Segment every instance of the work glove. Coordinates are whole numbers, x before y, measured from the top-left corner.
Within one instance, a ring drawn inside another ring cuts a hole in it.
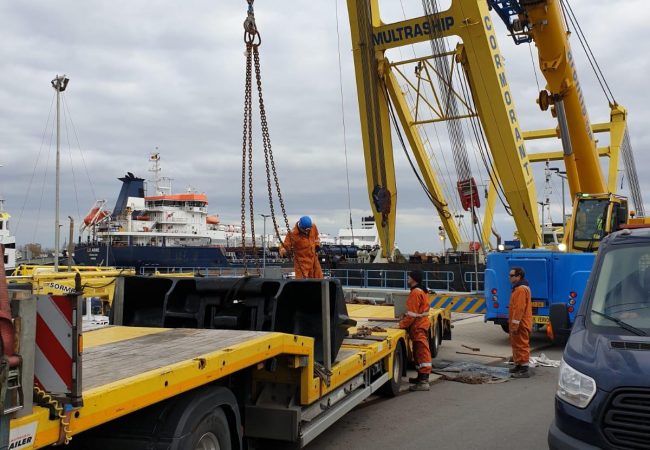
[[[283,247],[281,246],[279,249],[279,256],[284,258],[287,254],[287,250]]]

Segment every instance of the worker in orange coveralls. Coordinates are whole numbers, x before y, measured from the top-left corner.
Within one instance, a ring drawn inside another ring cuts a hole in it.
[[[309,216],[302,216],[291,231],[287,235],[284,240],[283,244],[280,248],[280,256],[285,256],[288,251],[293,251],[294,255],[294,270],[296,279],[309,278],[323,279],[323,275],[317,253],[320,247],[320,242],[318,229]]]
[[[413,384],[410,388],[411,391],[429,391],[429,375],[432,369],[432,359],[429,346],[429,337],[430,321],[428,317],[430,306],[426,289],[421,286],[423,275],[422,271],[417,270],[409,273],[407,280],[408,285],[411,291],[407,299],[406,305],[407,311],[399,323],[399,327],[403,329],[407,329],[412,342],[414,359],[415,360],[418,376],[414,378],[409,378],[409,382]]]
[[[525,279],[525,273],[523,269],[519,267],[510,268],[509,274],[509,278],[512,285],[512,292],[509,307],[509,331],[513,355],[514,367],[509,370],[513,378],[529,378],[529,368],[530,348],[529,341],[532,328],[532,314],[531,291],[528,283]]]

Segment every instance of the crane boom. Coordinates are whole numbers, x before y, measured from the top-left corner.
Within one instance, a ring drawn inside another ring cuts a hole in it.
[[[378,0],[348,0],[352,40],[369,195],[385,251],[392,249],[394,233],[394,206],[396,198],[393,161],[388,124],[388,105],[385,93],[392,69],[384,54],[386,50],[428,41],[435,35],[439,37],[459,36],[464,44],[456,50],[457,58],[463,65],[493,159],[495,170],[502,184],[505,197],[510,206],[523,246],[538,246],[541,241],[535,186],[522,132],[517,115],[487,3],[479,0],[453,0],[450,8],[432,16],[419,17],[393,23],[383,23],[380,18]],[[428,166],[428,162],[416,157],[426,183],[433,196],[439,193],[430,187],[438,184],[434,173]],[[403,129],[412,131],[414,123],[404,105],[396,105]],[[441,219],[449,236],[456,225],[452,218],[441,214]],[[388,210],[382,213],[378,196],[390,197]],[[419,152],[417,140],[409,136],[409,141],[417,156]],[[390,98],[402,95],[393,84]],[[444,205],[444,199],[438,198],[439,202]]]
[[[558,0],[521,0],[530,32],[538,50],[540,68],[547,82],[547,88],[550,94],[551,102],[555,104],[556,110],[560,124],[560,132],[569,138],[570,145],[564,145],[564,159],[572,197],[579,192],[605,193],[607,190],[600,164],[595,141],[584,97],[579,81],[574,57],[568,39],[568,35]],[[541,97],[540,106],[545,106]],[[563,131],[563,122],[566,127]]]

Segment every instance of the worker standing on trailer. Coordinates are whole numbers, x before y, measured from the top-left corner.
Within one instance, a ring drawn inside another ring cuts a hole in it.
[[[403,329],[407,329],[412,342],[414,359],[416,366],[418,376],[414,378],[409,378],[409,382],[414,385],[409,388],[413,391],[427,391],[430,389],[429,382],[429,375],[432,369],[432,359],[429,344],[429,337],[430,321],[428,317],[430,306],[426,289],[421,286],[423,275],[422,271],[417,270],[409,273],[407,280],[408,285],[411,290],[406,303],[407,311],[399,323],[399,327]]]
[[[509,274],[509,278],[512,285],[512,292],[509,307],[509,331],[513,355],[513,361],[515,366],[509,370],[514,378],[529,378],[529,370],[530,346],[529,341],[532,328],[532,314],[531,291],[523,269],[519,267],[510,268]]]
[[[320,242],[318,229],[309,216],[302,216],[291,231],[286,236],[280,250],[280,256],[285,256],[288,251],[293,251],[295,279],[310,278],[322,279],[323,275],[318,257],[318,251],[320,247]]]

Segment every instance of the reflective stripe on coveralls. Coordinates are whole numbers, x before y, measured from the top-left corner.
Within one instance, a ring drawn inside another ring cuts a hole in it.
[[[406,314],[407,316],[416,318],[421,317],[428,317],[429,313],[421,313],[421,314],[410,311],[407,311]]]

